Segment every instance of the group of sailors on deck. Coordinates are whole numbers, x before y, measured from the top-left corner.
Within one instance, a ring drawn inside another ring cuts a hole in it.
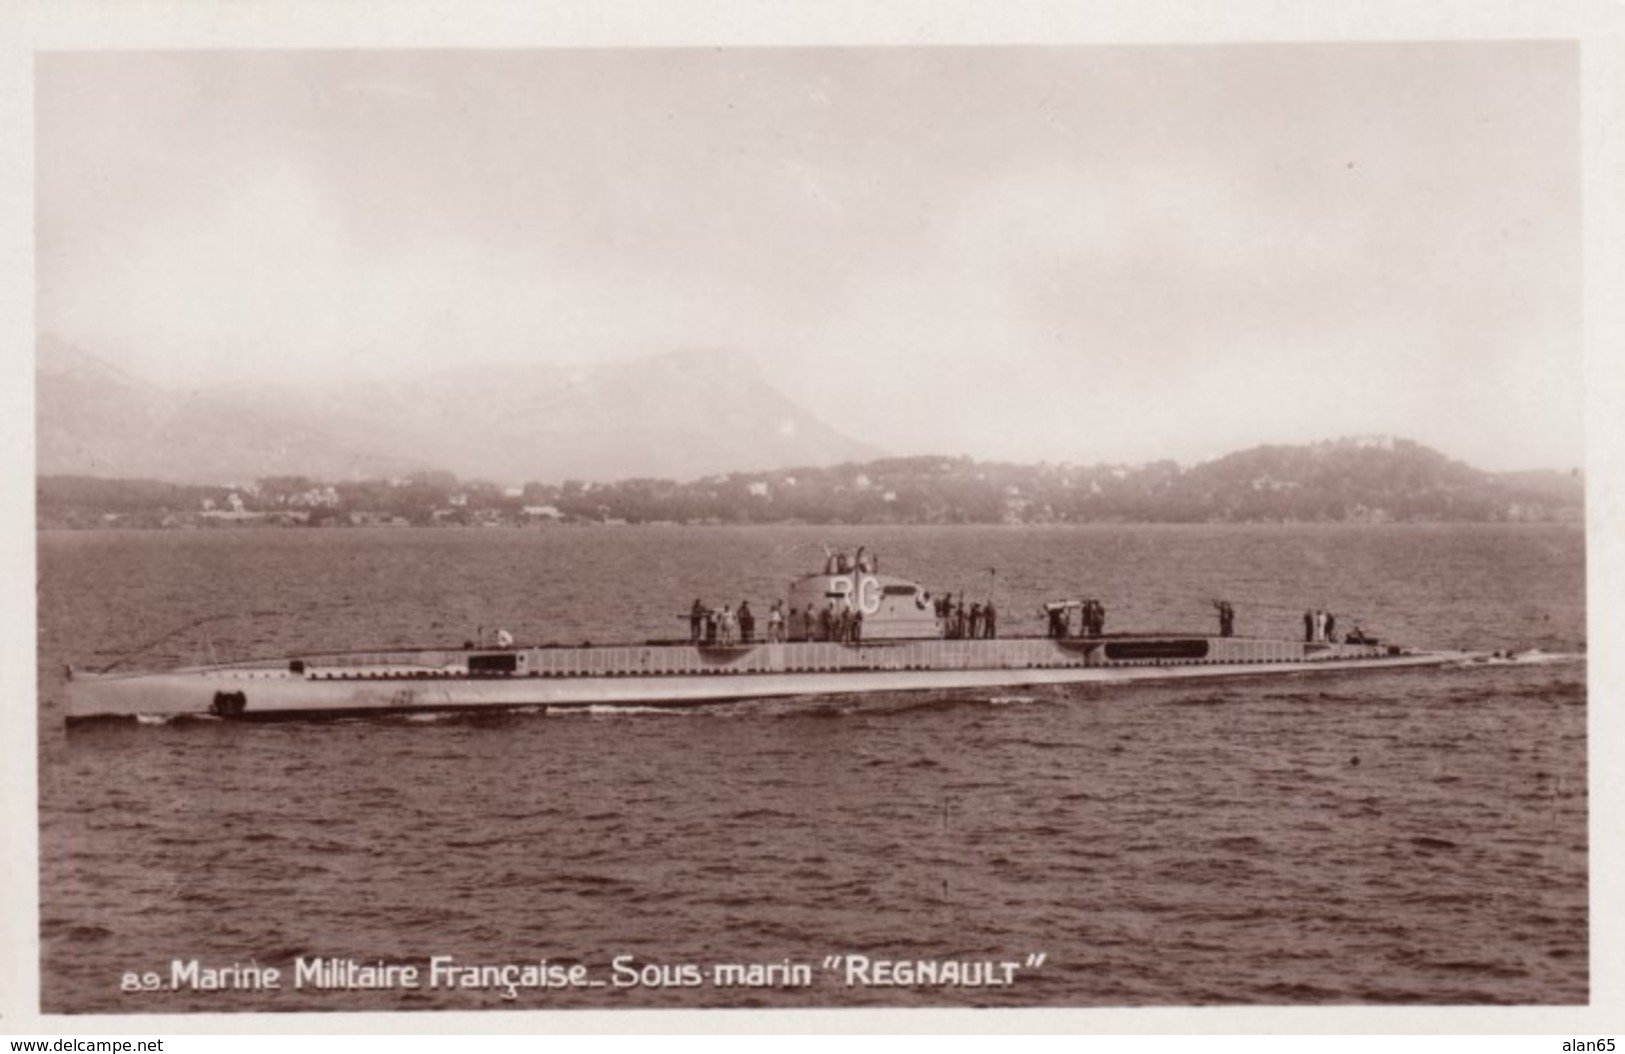
[[[863,615],[861,610],[838,606],[831,600],[821,611],[808,604],[804,612],[788,611],[782,600],[774,600],[767,617],[766,643],[783,643],[789,636],[799,640],[856,643],[862,639]],[[691,643],[711,646],[756,643],[756,621],[747,601],[742,601],[736,610],[726,605],[719,609],[707,607],[702,600],[696,598],[689,614]]]
[[[1303,618],[1305,642],[1312,642],[1336,643],[1336,619],[1332,613],[1319,609],[1305,612]],[[1378,640],[1367,635],[1360,626],[1356,625],[1343,639],[1343,643],[1361,645],[1377,644]]]
[[[1052,638],[1083,637],[1098,637],[1103,635],[1106,612],[1104,605],[1096,598],[1086,598],[1078,601],[1062,601],[1045,604],[1044,611],[1047,617],[1047,635]],[[1075,607],[1080,613],[1078,630],[1074,634],[1071,624],[1071,612]]]
[[[1306,611],[1303,618],[1306,642],[1335,642],[1335,616],[1324,610]]]
[[[829,598],[821,609],[810,603],[802,611],[788,607],[783,600],[774,600],[766,617],[766,636],[757,637],[757,621],[747,600],[734,607],[711,608],[696,598],[689,614],[691,643],[708,646],[799,641],[858,643],[864,639],[864,611],[850,595],[844,603]],[[922,610],[930,603],[944,639],[995,639],[998,635],[998,614],[992,600],[966,603],[963,592],[956,599],[952,593],[932,599],[924,592],[916,594],[916,603]],[[1048,602],[1043,608],[1049,638],[1103,637],[1107,609],[1098,598]],[[826,548],[825,574],[878,574],[878,558],[862,545],[853,554]],[[1323,609],[1304,611],[1304,640],[1310,643],[1338,641],[1336,617]],[[1228,638],[1235,634],[1235,608],[1224,598],[1210,601],[1217,614],[1219,637]],[[1357,626],[1345,638],[1351,644],[1376,643]],[[1079,613],[1075,630],[1071,614],[1075,609]]]
[[[689,614],[691,642],[712,645],[733,645],[736,641],[749,644],[755,641],[756,619],[747,600],[742,600],[737,609],[724,605],[721,609],[710,608],[696,597]],[[782,602],[775,600],[767,617],[767,641],[778,642],[784,639],[785,621]]]
[[[792,636],[801,640],[828,642],[857,643],[862,640],[864,616],[861,610],[845,606],[838,607],[832,599],[822,610],[816,612],[810,603],[799,619],[793,611],[792,620],[800,624],[792,624]]]
[[[967,610],[962,592],[956,603],[951,593],[933,602],[935,615],[941,622],[943,636],[947,639],[993,639],[997,637],[997,612],[993,601],[973,602]]]

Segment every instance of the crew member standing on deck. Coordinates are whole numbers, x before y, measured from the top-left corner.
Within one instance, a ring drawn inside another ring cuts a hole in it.
[[[691,641],[696,643],[702,640],[704,624],[706,616],[706,610],[701,600],[696,598],[692,606],[690,615]]]
[[[984,624],[984,636],[988,639],[996,639],[996,611],[991,599],[986,605],[983,612]]]
[[[784,618],[780,600],[775,600],[771,606],[768,618],[768,626],[769,642],[774,643],[782,643],[784,639]]]

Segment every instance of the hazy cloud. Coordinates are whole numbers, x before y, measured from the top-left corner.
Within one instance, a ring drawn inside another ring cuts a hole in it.
[[[696,345],[742,347],[793,397],[834,426],[887,449],[1037,460],[1197,458],[1242,445],[1378,431],[1409,435],[1488,468],[1580,462],[1578,51],[1564,43],[1243,47],[48,54],[38,62],[39,327],[165,384],[413,373],[480,361],[625,357]]]

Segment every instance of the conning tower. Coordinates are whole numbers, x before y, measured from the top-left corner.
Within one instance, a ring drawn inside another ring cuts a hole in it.
[[[851,617],[862,614],[861,640],[885,640],[937,638],[942,636],[942,629],[929,593],[911,580],[860,569],[808,575],[792,581],[788,589],[789,639],[794,641],[821,640],[819,621],[826,609],[834,618],[844,611]]]

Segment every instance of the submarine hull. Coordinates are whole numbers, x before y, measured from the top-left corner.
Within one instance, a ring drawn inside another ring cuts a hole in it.
[[[205,715],[241,721],[558,707],[679,707],[800,696],[845,696],[877,693],[1135,682],[1434,666],[1471,658],[1462,652],[1415,652],[1369,645],[1315,643],[1160,633],[1099,638],[760,643],[713,647],[683,643],[567,648],[351,652],[140,673],[69,674],[68,720]]]

